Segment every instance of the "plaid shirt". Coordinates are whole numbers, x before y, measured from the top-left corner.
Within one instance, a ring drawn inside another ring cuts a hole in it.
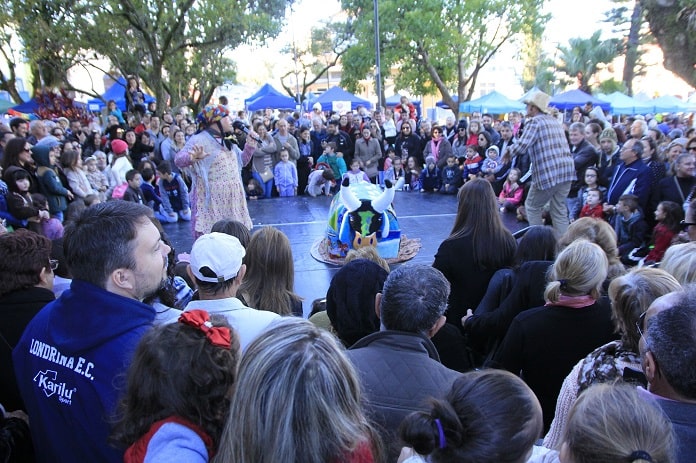
[[[573,158],[562,126],[554,117],[541,113],[525,123],[522,137],[507,150],[512,157],[526,151],[529,155],[533,166],[532,173],[532,181],[539,190],[547,190],[559,184],[576,180],[576,176]]]

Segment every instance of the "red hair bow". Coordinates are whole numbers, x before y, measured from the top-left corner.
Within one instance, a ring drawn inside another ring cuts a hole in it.
[[[208,311],[197,309],[194,310],[183,312],[179,318],[178,322],[197,328],[204,333],[209,341],[215,346],[230,349],[231,347],[231,330],[226,327],[216,327],[212,325]]]

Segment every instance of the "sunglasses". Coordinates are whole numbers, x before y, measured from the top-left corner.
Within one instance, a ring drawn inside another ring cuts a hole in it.
[[[54,259],[49,259],[49,264],[52,271],[54,271],[58,268],[59,264],[59,261]]]
[[[696,226],[696,223],[692,222],[687,222],[683,220],[679,224],[682,231],[686,231],[690,226]]]
[[[696,146],[691,146],[687,148],[687,151],[696,151]]]

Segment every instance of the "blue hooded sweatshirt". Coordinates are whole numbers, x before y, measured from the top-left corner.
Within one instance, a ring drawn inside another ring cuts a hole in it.
[[[46,305],[30,322],[13,352],[13,357],[18,386],[31,421],[31,431],[38,462],[122,462],[124,453],[108,444],[110,426],[117,401],[125,386],[125,373],[137,344],[142,336],[152,325],[155,315],[155,309],[138,301],[121,296],[80,280],[73,280],[70,289],[64,292],[59,299]]]

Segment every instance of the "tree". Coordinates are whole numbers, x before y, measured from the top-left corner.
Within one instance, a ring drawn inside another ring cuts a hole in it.
[[[624,37],[622,45],[622,53],[625,57],[622,81],[628,95],[633,95],[633,88],[632,86],[635,76],[643,74],[645,66],[641,59],[643,53],[640,48],[641,45],[648,43],[654,43],[654,39],[647,30],[644,14],[644,10],[641,4],[640,0],[613,0],[613,3],[617,5],[608,12],[606,22],[612,23],[615,27],[615,31],[621,33]]]
[[[532,34],[524,34],[523,50],[524,65],[521,82],[525,92],[535,87],[548,94],[553,94],[553,90],[552,86],[556,79],[554,71],[555,65],[554,61],[545,54],[542,49],[541,42]]]
[[[696,70],[693,65],[696,61],[696,0],[641,0],[651,32],[657,41],[664,54],[664,67],[682,78],[691,86],[696,86]]]
[[[596,31],[589,39],[577,38],[569,39],[569,47],[559,47],[561,64],[557,69],[572,78],[577,78],[578,84],[578,88],[588,93],[591,93],[589,82],[600,68],[600,65],[610,63],[615,59],[619,52],[619,39],[600,40],[601,31]]]
[[[340,58],[345,52],[351,38],[350,24],[335,22],[326,24],[316,28],[312,28],[310,42],[306,47],[300,48],[294,43],[285,48],[283,52],[292,56],[297,66],[281,75],[281,85],[290,97],[301,102],[305,100],[309,87],[318,81],[329,72],[332,67],[336,66]],[[292,76],[297,84],[294,89],[291,80]]]
[[[174,106],[184,102],[196,109],[206,102],[204,98],[234,72],[224,55],[241,43],[264,39],[279,32],[287,1],[281,0],[251,0],[236,2],[224,0],[174,0],[166,2],[151,0],[83,0],[90,4],[90,25],[79,32],[85,46],[108,58],[125,74],[138,75],[154,95],[158,102],[165,102],[167,95],[177,99],[170,102]]]
[[[416,2],[401,0],[384,0],[379,2],[381,61],[380,76],[391,75],[391,69],[399,68],[394,80],[398,88],[408,88],[415,93],[431,94],[438,90],[444,102],[451,107],[456,107],[453,95],[457,95],[460,101],[471,99],[479,73],[502,46],[513,41],[522,31],[528,31],[538,37],[548,16],[541,15],[543,0],[520,0],[513,2],[506,0],[423,0]],[[372,0],[343,0],[342,4],[354,26],[356,43],[347,50],[342,60],[344,68],[342,85],[356,91],[360,80],[374,69],[373,4]]]

